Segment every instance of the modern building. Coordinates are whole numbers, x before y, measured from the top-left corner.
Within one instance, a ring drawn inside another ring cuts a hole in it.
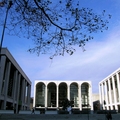
[[[33,106],[33,97],[31,97],[30,100],[30,110],[32,110]]]
[[[63,102],[66,98],[71,101],[73,102],[73,104],[72,108],[79,109],[79,110],[88,109],[88,108],[92,110],[93,110],[92,99],[92,86],[90,81],[57,81],[37,80],[35,81],[34,90],[34,96],[33,107],[35,107],[37,109],[45,108],[48,109],[58,109],[62,108],[62,104]]]
[[[96,112],[99,110],[100,110],[100,106],[99,93],[97,94],[96,93],[92,94],[93,109],[95,113]]]
[[[0,109],[5,109],[3,110],[9,109],[13,109],[13,106],[18,112],[21,108],[22,110],[29,109],[30,105],[31,86],[31,82],[24,72],[23,71],[16,61],[10,53],[7,48],[2,48],[1,52],[0,61]]]
[[[99,83],[99,91],[100,99],[101,109],[106,110],[118,110],[119,113],[120,111],[120,68],[118,69],[111,74],[100,82]]]

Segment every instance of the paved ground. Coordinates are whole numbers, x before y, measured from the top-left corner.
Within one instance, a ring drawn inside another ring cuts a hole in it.
[[[89,116],[86,114],[70,114],[72,115],[66,114],[9,114],[3,113],[5,114],[0,114],[0,120],[106,120],[105,115],[101,114],[89,114]],[[114,120],[119,120],[120,116],[120,114],[114,114],[112,115],[113,119]]]
[[[6,110],[0,110],[0,120],[106,120],[105,115],[103,114],[88,114],[90,115],[86,114],[57,114],[57,111],[47,111],[46,114],[40,114],[40,112],[39,111],[35,111],[35,114],[31,114],[31,111],[20,111],[20,113],[18,114],[13,114],[13,110],[8,111]],[[116,114],[112,114],[113,120],[119,120],[120,118],[120,113]]]

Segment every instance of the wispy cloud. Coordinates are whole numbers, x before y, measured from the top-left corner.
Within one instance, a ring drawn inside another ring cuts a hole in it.
[[[87,0],[85,1],[81,1],[81,5],[83,5],[83,7],[87,7],[94,8],[95,13],[100,11],[100,12],[105,9],[108,13],[112,15],[112,18],[109,25],[109,30],[104,33],[100,34],[96,33],[94,38],[95,39],[87,43],[85,47],[86,51],[84,52],[80,49],[76,47],[76,52],[75,54],[71,56],[67,55],[63,57],[55,57],[52,62],[49,58],[49,55],[40,55],[39,57],[35,54],[31,54],[27,52],[27,48],[31,45],[31,41],[24,39],[5,35],[3,46],[4,47],[6,46],[23,70],[25,72],[32,82],[32,91],[31,95],[33,96],[33,92],[34,82],[36,80],[42,79],[43,80],[90,80],[92,81],[93,89],[93,93],[97,92],[98,94],[98,83],[107,76],[115,70],[120,67],[120,52],[119,54],[120,48],[120,16],[119,18],[120,12],[119,12],[120,7],[119,0],[114,1],[112,0],[103,0],[105,1],[97,0],[98,1],[93,0],[89,1]]]
[[[31,80],[33,85],[34,83],[35,80],[43,79],[44,80],[91,80],[93,85],[93,92],[98,92],[98,83],[112,72],[117,69],[120,65],[119,61],[120,61],[119,49],[120,43],[120,31],[114,32],[113,30],[104,40],[100,41],[97,42],[96,40],[90,41],[92,42],[87,43],[85,52],[82,52],[82,50],[77,48],[76,47],[77,51],[73,56],[55,57],[52,62],[51,60],[50,60],[48,55],[40,56],[38,57],[35,55],[24,52],[22,52],[15,54],[14,55],[20,65]],[[33,90],[33,86],[32,87],[32,92]]]

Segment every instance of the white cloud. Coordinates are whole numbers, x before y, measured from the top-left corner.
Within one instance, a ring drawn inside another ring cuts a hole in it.
[[[108,11],[108,13],[112,11],[113,15],[112,20],[109,22],[111,23],[109,29],[111,30],[109,30],[104,33],[100,34],[96,33],[95,36],[94,40],[91,41],[87,43],[85,47],[86,51],[82,53],[82,49],[75,48],[77,49],[77,50],[75,54],[71,56],[65,55],[67,56],[61,57],[55,57],[52,62],[49,58],[49,55],[40,55],[39,57],[34,54],[30,54],[26,52],[27,48],[31,43],[31,41],[29,44],[29,41],[25,39],[20,39],[11,37],[11,40],[9,37],[5,36],[4,47],[6,44],[11,53],[23,70],[25,72],[32,82],[32,97],[33,95],[33,90],[34,80],[38,79],[61,80],[91,80],[93,85],[93,92],[97,92],[98,94],[98,82],[106,77],[115,70],[120,67],[120,52],[119,54],[120,48],[120,22],[119,12],[118,12],[120,7],[119,6],[120,4],[115,4],[120,0],[116,2],[110,1],[116,5],[112,4],[110,4],[107,8],[105,3],[104,5],[103,5],[103,1],[98,1],[100,2],[102,6],[97,6],[93,4],[89,4],[90,1],[87,2],[89,7],[90,6],[92,5],[97,11],[99,7],[100,11],[101,11],[101,7],[105,7],[106,11]],[[108,0],[107,3],[108,5]]]
[[[107,76],[115,70],[120,67],[120,57],[119,53],[120,39],[120,32],[118,29],[113,31],[106,37],[101,41],[93,40],[88,43],[87,43],[85,47],[86,51],[84,52],[83,53],[81,49],[76,48],[77,50],[75,54],[71,56],[65,55],[67,56],[61,57],[55,57],[52,62],[49,58],[49,55],[40,55],[39,57],[34,54],[30,54],[24,50],[27,48],[24,49],[18,49],[11,51],[14,57],[23,70],[25,72],[32,82],[32,97],[33,95],[33,90],[34,80],[38,79],[59,80],[91,80],[93,85],[93,92],[97,92],[98,94],[98,83]],[[116,31],[118,32],[114,32],[114,31]]]

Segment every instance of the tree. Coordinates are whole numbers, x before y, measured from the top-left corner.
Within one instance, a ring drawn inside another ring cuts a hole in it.
[[[85,43],[93,38],[93,33],[99,32],[103,32],[103,31],[108,29],[108,21],[111,17],[111,15],[105,15],[105,10],[102,11],[101,14],[97,14],[93,12],[93,9],[80,7],[80,5],[79,0],[26,0],[14,0],[13,4],[9,11],[9,16],[7,26],[10,35],[16,35],[21,37],[21,36],[25,37],[34,41],[34,46],[27,51],[31,52],[35,52],[38,54],[45,54],[49,53],[52,54],[50,58],[52,59],[54,56],[61,55],[63,56],[66,52],[67,53],[71,55],[75,52],[75,46],[83,47],[81,48],[84,50]],[[0,7],[0,16],[4,15],[3,12],[5,12],[7,5],[7,0],[4,0],[4,6]],[[0,17],[3,22],[2,18],[4,17]]]

